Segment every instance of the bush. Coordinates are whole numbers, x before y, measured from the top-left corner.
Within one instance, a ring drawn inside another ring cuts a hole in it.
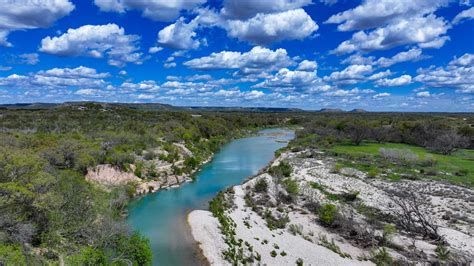
[[[281,229],[285,228],[286,224],[290,221],[288,215],[279,215],[279,217],[275,217],[271,212],[272,211],[267,210],[264,214],[264,217],[266,221],[267,225],[267,227],[271,230],[277,229]]]
[[[378,168],[374,167],[373,167],[370,169],[369,170],[367,174],[367,177],[372,178],[376,178],[378,176],[379,172]]]
[[[303,260],[300,258],[299,257],[296,261],[296,265],[299,266],[303,266]]]
[[[287,163],[282,161],[278,166],[274,166],[269,169],[269,171],[270,175],[271,175],[278,178],[289,177],[290,177],[292,170],[291,166]]]
[[[343,258],[351,258],[350,254],[343,252],[340,248],[334,241],[334,239],[331,239],[331,242],[329,242],[326,236],[327,235],[322,234],[319,236],[320,244],[321,245],[327,248],[341,256]]]
[[[437,163],[436,159],[431,155],[430,154],[426,154],[424,158],[419,164],[424,167],[432,167],[436,165]]]
[[[87,247],[83,249],[82,249],[80,253],[69,257],[66,260],[68,265],[106,265],[107,259],[105,254],[102,250],[98,250],[91,247]]]
[[[340,173],[343,167],[343,165],[339,163],[336,163],[333,167],[331,172],[334,173]]]
[[[137,177],[142,178],[143,178],[144,169],[144,165],[143,161],[137,161],[135,165],[135,168],[134,173]]]
[[[303,226],[299,224],[298,225],[296,224],[290,224],[288,230],[290,233],[296,236],[297,235],[302,235]]]
[[[446,246],[442,245],[438,245],[435,250],[435,252],[439,260],[443,261],[447,261],[450,257],[450,252],[448,248]]]
[[[326,226],[332,226],[336,220],[336,219],[338,215],[338,211],[336,206],[332,204],[324,204],[318,211],[318,215],[321,222]]]
[[[383,233],[382,238],[383,244],[388,244],[393,236],[397,231],[396,227],[394,225],[390,224],[385,224],[383,228]]]
[[[144,158],[146,160],[152,160],[156,158],[157,156],[158,155],[154,152],[150,150],[149,150],[145,153]]]
[[[352,191],[354,192],[345,192],[340,195],[341,198],[346,202],[351,202],[356,200],[360,192],[356,191]]]
[[[122,238],[118,241],[117,246],[118,251],[123,254],[124,258],[131,260],[133,265],[151,265],[153,258],[153,254],[150,247],[149,240],[138,233],[134,233],[131,237],[127,238]]]
[[[419,161],[419,156],[408,149],[404,149],[384,148],[380,148],[379,151],[380,155],[387,160],[392,163],[404,165],[409,165],[411,166],[417,164]]]
[[[260,193],[267,192],[268,188],[268,184],[265,178],[261,178],[255,183],[254,190],[255,192]]]
[[[288,194],[293,197],[297,195],[299,192],[299,187],[298,182],[294,179],[292,179],[288,178],[283,181],[283,183]]]
[[[200,163],[200,162],[197,158],[193,157],[189,157],[185,159],[184,164],[185,165],[187,169],[194,169],[198,167]]]
[[[455,175],[460,176],[468,176],[466,175],[470,172],[469,171],[468,169],[461,169],[457,171],[456,171]]]
[[[134,161],[134,157],[129,153],[128,152],[116,151],[111,154],[106,158],[106,162],[114,166],[116,166],[123,170],[127,170],[130,163],[131,165]]]
[[[393,260],[390,254],[387,250],[387,249],[383,247],[378,250],[373,252],[372,251],[371,261],[375,263],[377,265],[391,265],[393,264]]]
[[[20,247],[16,246],[0,244],[0,265],[27,265],[26,262],[26,258],[23,254]]]

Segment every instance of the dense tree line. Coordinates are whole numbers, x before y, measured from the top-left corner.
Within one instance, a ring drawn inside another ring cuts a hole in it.
[[[349,140],[355,145],[360,145],[363,140],[378,142],[402,143],[425,147],[435,152],[443,154],[449,154],[460,148],[474,148],[474,119],[472,114],[458,114],[454,115],[440,114],[402,114],[398,113],[382,114],[366,113],[368,114],[338,114],[314,116],[307,118],[307,121],[301,121],[304,128],[298,132],[300,138],[311,136],[319,136],[312,141],[317,141],[319,145],[330,145],[339,142]]]

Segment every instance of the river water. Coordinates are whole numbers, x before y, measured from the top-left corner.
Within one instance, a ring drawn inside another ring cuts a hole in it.
[[[190,230],[186,223],[186,215],[191,211],[197,209],[207,209],[209,201],[220,191],[228,187],[239,184],[247,177],[255,174],[272,160],[275,151],[287,145],[287,142],[295,136],[293,131],[282,129],[268,129],[259,131],[259,135],[235,140],[226,145],[214,156],[213,160],[204,166],[197,174],[196,181],[185,184],[181,187],[157,192],[143,197],[130,203],[128,222],[133,228],[149,238],[154,257],[154,265],[195,265],[199,263],[195,245],[190,234]]]

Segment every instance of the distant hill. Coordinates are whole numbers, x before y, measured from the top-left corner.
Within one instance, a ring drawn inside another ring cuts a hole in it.
[[[140,110],[177,110],[181,108],[175,107],[171,105],[158,103],[137,103],[139,104],[131,103],[116,103],[94,102],[85,101],[81,102],[78,102],[51,103],[28,103],[6,104],[0,104],[0,108],[5,109],[47,109],[69,107],[74,107],[81,108],[79,107],[100,108],[106,108],[119,107]]]
[[[303,112],[303,110],[296,108],[283,108],[263,107],[183,107],[183,108],[192,110],[201,111],[219,111],[236,112],[240,111],[253,112]]]
[[[349,112],[356,113],[363,113],[368,112],[366,110],[362,109],[354,109]]]
[[[15,104],[0,104],[0,108],[7,109],[49,109],[54,108],[62,104],[50,103],[17,103]]]
[[[6,104],[0,104],[0,109],[28,109],[32,110],[39,109],[66,108],[70,107],[77,108],[99,109],[122,108],[127,108],[137,110],[143,110],[152,111],[157,110],[176,111],[183,110],[206,111],[219,111],[236,112],[240,111],[253,112],[302,112],[303,110],[295,108],[252,107],[182,107],[159,103],[109,103],[103,102],[81,101],[76,102],[52,103],[28,103]]]
[[[325,108],[321,109],[317,112],[328,113],[340,113],[345,112],[344,110],[336,108]]]

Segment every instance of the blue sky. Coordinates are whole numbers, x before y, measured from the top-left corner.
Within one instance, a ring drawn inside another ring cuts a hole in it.
[[[349,109],[358,108],[375,111],[474,111],[474,8],[469,0],[372,0],[360,1],[338,0],[210,0],[89,0],[0,0],[0,103],[77,101],[82,100],[116,102],[157,102],[186,106],[241,106],[296,107],[306,109],[335,108]]]

